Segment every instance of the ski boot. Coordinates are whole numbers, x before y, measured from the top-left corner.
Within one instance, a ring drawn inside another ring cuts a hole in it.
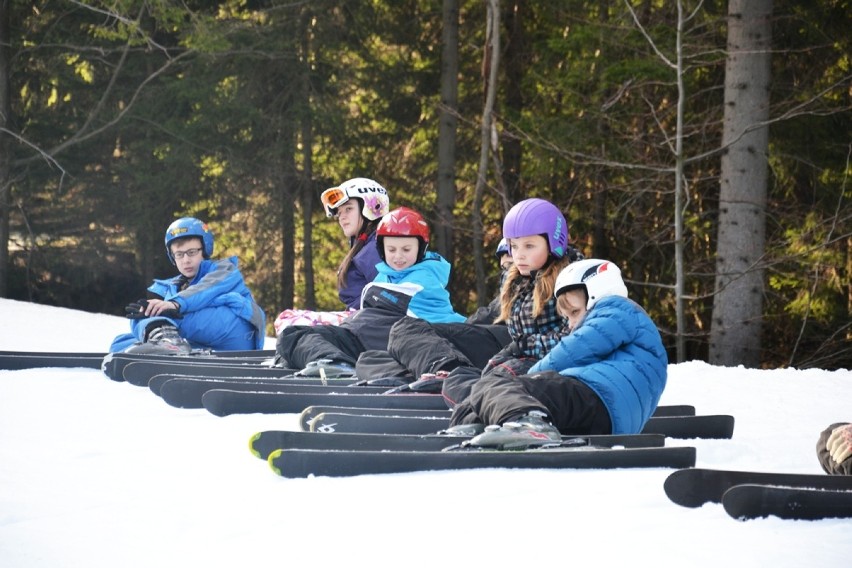
[[[437,432],[438,435],[449,436],[461,436],[472,437],[481,434],[485,431],[485,425],[481,423],[472,423],[468,424],[460,424],[446,428]]]
[[[474,447],[501,450],[521,450],[555,444],[560,444],[562,440],[560,432],[548,421],[548,416],[543,412],[534,410],[514,420],[505,422],[502,426],[488,426],[483,433],[476,436],[470,440],[469,445]]]
[[[423,394],[441,394],[444,380],[450,374],[446,371],[438,371],[435,373],[425,373],[416,381],[396,387],[387,391],[382,394],[406,394],[410,393]]]
[[[411,377],[405,377],[390,376],[386,377],[379,377],[371,379],[362,379],[355,382],[353,386],[367,386],[393,388],[407,385],[411,381]]]
[[[183,356],[188,355],[192,352],[192,348],[188,341],[179,335],[177,327],[167,324],[156,327],[147,334],[145,342],[135,344],[125,350],[126,353],[150,355],[179,355]]]
[[[346,363],[336,362],[330,359],[320,359],[308,363],[305,368],[295,373],[295,376],[300,377],[331,378],[343,378],[355,376],[355,368],[351,365]]]

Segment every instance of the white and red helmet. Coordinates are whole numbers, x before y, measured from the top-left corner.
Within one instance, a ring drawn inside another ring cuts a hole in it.
[[[571,263],[560,272],[556,279],[554,295],[557,297],[568,290],[584,288],[588,297],[587,310],[591,310],[594,305],[602,298],[609,296],[615,296],[628,297],[628,291],[622,279],[620,269],[611,261],[596,259],[586,259]]]

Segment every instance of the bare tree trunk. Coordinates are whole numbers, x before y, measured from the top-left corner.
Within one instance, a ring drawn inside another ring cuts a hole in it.
[[[301,136],[303,161],[302,166],[302,181],[300,185],[303,223],[303,259],[305,284],[304,309],[316,310],[316,298],[313,267],[312,262],[312,218],[314,191],[312,162],[313,132],[310,80],[310,70],[312,51],[310,27],[313,15],[311,10],[306,10],[301,22],[303,67],[301,104],[303,109],[301,115]]]
[[[760,365],[764,277],[761,258],[764,253],[767,185],[767,169],[769,97],[772,0],[730,0],[728,10],[728,40],[724,100],[724,128],[722,141],[721,180],[718,231],[716,280],[709,354],[710,364],[756,366]]]
[[[298,193],[297,187],[298,183],[292,167],[293,160],[292,153],[282,152],[281,157],[282,161],[279,192],[281,201],[281,236],[282,250],[281,295],[279,301],[279,309],[293,308],[295,292],[295,224],[294,219],[295,209],[293,205],[296,201]]]
[[[9,222],[11,197],[11,134],[12,129],[11,110],[11,97],[10,78],[11,74],[10,47],[11,43],[10,28],[11,0],[1,0],[0,5],[0,297],[7,298],[8,290],[10,226]]]
[[[675,224],[675,269],[676,273],[675,290],[676,316],[676,359],[678,363],[685,361],[685,330],[684,279],[684,197],[685,193],[683,185],[684,175],[683,135],[684,107],[686,99],[684,82],[683,43],[684,19],[682,2],[678,1],[677,5],[678,13],[678,20],[676,38],[676,62],[675,69],[677,77],[677,87],[678,93],[676,119],[675,156],[674,220]]]
[[[675,233],[675,282],[674,287],[676,322],[676,361],[682,363],[685,359],[685,343],[684,268],[684,241],[683,232],[685,203],[684,176],[685,157],[683,148],[684,128],[684,108],[686,100],[685,86],[683,79],[684,72],[683,51],[683,35],[687,19],[683,12],[683,2],[677,1],[677,26],[675,51],[677,56],[673,62],[655,45],[640,22],[640,18],[629,3],[625,2],[633,17],[634,21],[653,47],[659,58],[675,72],[678,95],[676,105],[676,128],[673,141],[667,142],[675,158],[674,175],[674,209],[673,213]]]
[[[441,105],[439,123],[436,214],[437,220],[435,226],[436,250],[452,264],[454,259],[453,250],[454,233],[453,226],[453,210],[456,199],[455,166],[456,158],[456,140],[458,117],[458,83],[459,55],[458,51],[459,33],[459,0],[443,0],[442,21],[441,92]]]
[[[493,119],[493,111],[496,94],[497,73],[499,66],[500,49],[499,32],[500,19],[499,0],[487,0],[487,28],[483,70],[485,85],[485,101],[482,115],[481,130],[481,152],[477,179],[475,189],[473,212],[473,244],[474,262],[477,286],[477,296],[481,299],[487,296],[483,251],[483,232],[481,212],[484,190],[486,185]]]
[[[507,117],[512,121],[519,122],[523,109],[523,79],[528,63],[527,43],[524,25],[524,12],[527,3],[522,0],[515,0],[504,7],[505,21],[508,34],[505,52],[505,99],[504,103]],[[506,197],[512,205],[523,199],[521,187],[522,146],[520,138],[513,136],[502,136],[501,140],[502,158],[502,168],[501,175]]]
[[[305,115],[302,119],[303,169],[299,189],[301,196],[301,211],[303,223],[302,237],[303,247],[303,273],[305,280],[305,289],[303,303],[303,308],[311,310],[316,310],[316,298],[314,276],[312,261],[312,217],[314,193],[315,189],[312,179],[313,175],[312,166],[312,122],[310,116]]]

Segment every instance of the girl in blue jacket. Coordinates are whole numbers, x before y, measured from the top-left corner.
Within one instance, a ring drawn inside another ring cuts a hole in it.
[[[410,316],[432,322],[462,322],[466,318],[453,309],[447,288],[451,265],[437,253],[426,250],[429,242],[429,228],[422,216],[412,209],[402,207],[384,215],[376,231],[376,245],[381,261],[376,267],[378,273],[375,279],[365,287],[361,295],[360,309],[338,326],[293,326],[285,328],[278,334],[276,362],[278,366],[304,370],[304,375],[316,375],[321,367],[327,376],[354,375],[354,365],[361,352],[368,350],[386,350],[389,331],[392,325],[404,316]]]
[[[472,440],[475,445],[508,449],[557,441],[561,434],[628,434],[639,433],[656,408],[666,383],[668,359],[660,335],[654,323],[639,305],[629,299],[619,270],[613,263],[603,260],[589,259],[572,263],[561,272],[556,281],[555,293],[560,314],[567,319],[571,331],[542,359],[531,368],[528,374],[515,377],[495,373],[487,375],[475,384],[469,397],[454,409],[451,425],[460,425],[503,425],[499,428],[489,429]]]
[[[221,350],[247,350],[262,349],[265,341],[265,314],[255,301],[238,268],[236,257],[212,261],[214,237],[206,223],[194,218],[181,218],[170,225],[165,234],[165,245],[169,258],[181,274],[170,279],[157,280],[148,288],[149,298],[129,304],[126,309],[126,316],[131,319],[131,332],[117,336],[110,347],[111,352],[122,351],[157,354],[187,354],[194,348]]]

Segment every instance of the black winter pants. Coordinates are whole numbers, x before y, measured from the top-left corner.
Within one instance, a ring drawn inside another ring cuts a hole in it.
[[[359,354],[365,350],[357,336],[348,329],[340,326],[292,326],[284,329],[277,337],[276,356],[280,366],[295,369],[303,369],[309,362],[321,359],[330,359],[337,362],[350,364],[354,367]]]
[[[510,340],[507,327],[498,325],[477,325],[461,323],[430,323],[420,319],[405,316],[391,328],[388,344],[388,353],[417,378],[426,373],[433,373],[439,370],[451,370],[460,366],[474,367],[481,369],[487,364],[488,360],[501,350]]]
[[[553,424],[562,434],[571,435],[611,434],[611,420],[606,408],[596,393],[578,379],[561,375],[553,370],[514,377],[491,372],[473,384],[469,397],[455,407],[451,420],[451,425],[476,423],[501,425],[505,422],[515,419],[532,410],[544,411],[550,418]]]

